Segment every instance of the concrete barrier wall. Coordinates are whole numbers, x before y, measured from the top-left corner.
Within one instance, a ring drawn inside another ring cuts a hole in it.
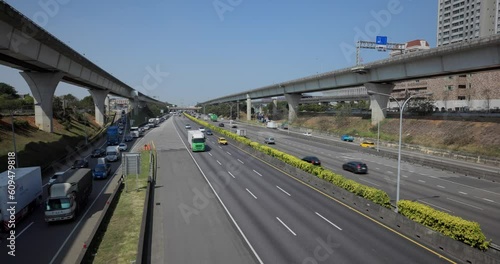
[[[450,255],[469,263],[483,263],[487,264],[500,263],[500,252],[493,249],[490,249],[485,252],[475,249],[464,243],[445,236],[388,209],[347,191],[317,177],[285,163],[277,159],[262,153],[248,146],[228,138],[229,143],[240,148],[254,156],[272,165],[319,190],[348,205],[376,220],[418,242],[425,245],[435,251],[446,255]]]

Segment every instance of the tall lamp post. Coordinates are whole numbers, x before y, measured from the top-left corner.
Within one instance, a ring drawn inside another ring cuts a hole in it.
[[[367,92],[370,96],[375,94],[378,95],[386,96],[393,99],[398,105],[400,114],[399,127],[399,135],[398,156],[397,176],[396,203],[396,207],[395,211],[397,214],[398,210],[398,206],[400,190],[400,186],[401,166],[401,157],[402,135],[402,129],[403,111],[406,105],[409,101],[411,99],[417,96],[422,96],[429,95],[433,94],[429,92],[425,93],[414,94],[410,96],[401,104],[391,95],[389,94],[380,93],[368,90]]]

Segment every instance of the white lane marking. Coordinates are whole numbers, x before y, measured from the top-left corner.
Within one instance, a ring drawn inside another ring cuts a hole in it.
[[[237,159],[240,163],[244,164],[244,162],[239,159]]]
[[[484,200],[490,202],[495,203],[495,201],[485,198],[481,198]]]
[[[452,212],[452,211],[439,206],[433,204],[422,200],[420,200],[418,201],[429,205],[430,205],[430,206],[438,208],[445,211]]]
[[[472,205],[456,200],[450,198],[446,198],[449,200],[462,204],[475,208],[480,210],[484,210],[482,208]]]
[[[33,223],[34,225],[34,222],[32,222],[27,226],[20,232],[18,233],[20,234],[17,234],[16,238],[20,237],[22,233],[26,231]]]
[[[254,172],[258,175],[262,177],[262,175],[258,172],[255,170],[252,171]]]
[[[246,187],[246,191],[256,199],[258,198],[247,188]]]
[[[229,152],[225,152],[229,155],[233,155]]]
[[[218,147],[221,149],[223,148],[219,145]]]
[[[314,212],[324,220],[330,224],[335,227],[339,230],[343,230],[342,229],[323,216],[317,212]]]
[[[467,193],[460,191],[459,192],[460,194],[467,195]]]
[[[290,232],[295,236],[297,236],[295,232],[290,229],[280,218],[276,217],[276,218],[281,224],[287,228],[289,232]]]
[[[216,160],[216,162],[220,165],[222,165],[220,161]]]
[[[386,171],[386,173],[395,174],[391,171]]]
[[[379,170],[381,169],[377,167],[374,169]]]
[[[209,152],[207,153],[211,156],[214,156]]]
[[[229,217],[232,221],[243,238],[260,264],[263,264],[263,262],[258,254],[244,233],[241,229],[236,221],[232,215],[229,211],[224,203],[213,187],[213,186],[204,173],[192,154],[189,150],[188,153],[189,154],[196,165],[198,169],[203,176],[205,180],[216,197],[226,212]],[[188,151],[188,146],[182,141],[183,144]],[[179,133],[177,132],[178,136],[182,139]]]
[[[446,187],[439,185],[436,186],[439,188],[443,188],[444,189]]]
[[[423,183],[427,182],[423,180],[418,180],[419,182]]]
[[[80,219],[69,234],[54,256],[51,260],[49,264],[55,263],[54,262],[60,253],[61,251],[65,246],[69,239],[77,229],[86,217],[88,213],[93,207],[93,206],[106,188],[112,182],[113,178],[111,178],[105,185],[101,190],[92,203],[87,209],[84,214],[80,216]],[[121,165],[116,169],[118,170],[121,166]]]
[[[290,194],[281,188],[282,187],[276,186],[277,188],[289,196],[291,196],[291,194]]]
[[[408,178],[410,176],[406,175],[401,175],[405,178]]]
[[[234,179],[235,177],[232,173],[228,171],[229,175],[233,177]]]
[[[359,180],[370,183],[371,184],[377,186],[381,186],[377,184],[370,181],[366,180],[362,178],[359,179]]]

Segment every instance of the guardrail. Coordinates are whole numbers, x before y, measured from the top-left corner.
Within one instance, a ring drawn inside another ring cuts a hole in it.
[[[156,178],[156,154],[152,153],[157,151],[153,143],[150,154],[150,163],[148,181],[148,185],[145,198],[143,214],[139,238],[138,248],[136,260],[136,264],[146,263],[150,263],[151,251],[153,219],[153,211],[154,197]]]

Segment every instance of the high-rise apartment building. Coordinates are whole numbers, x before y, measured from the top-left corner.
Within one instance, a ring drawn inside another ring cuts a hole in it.
[[[440,46],[462,41],[466,41],[499,33],[500,27],[500,0],[438,0],[438,7],[437,40],[437,46]]]

